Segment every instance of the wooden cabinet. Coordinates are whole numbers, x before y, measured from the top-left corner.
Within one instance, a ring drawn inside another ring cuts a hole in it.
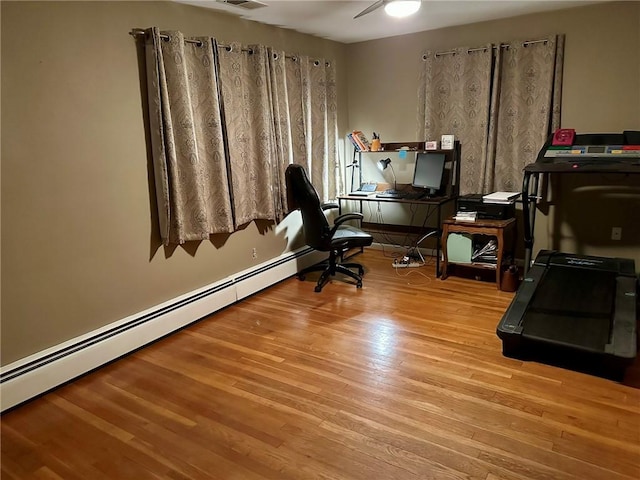
[[[442,238],[442,250],[443,254],[442,273],[441,277],[443,280],[447,278],[450,265],[457,262],[450,262],[448,258],[447,246],[448,240],[448,236],[453,233],[459,233],[473,235],[483,235],[495,237],[497,242],[497,264],[481,263],[460,263],[468,267],[479,269],[490,269],[496,271],[496,280],[497,288],[500,289],[502,277],[502,265],[505,259],[505,252],[510,253],[513,259],[515,244],[515,228],[516,222],[515,218],[503,220],[478,220],[474,222],[469,222],[455,221],[452,217],[443,221]]]

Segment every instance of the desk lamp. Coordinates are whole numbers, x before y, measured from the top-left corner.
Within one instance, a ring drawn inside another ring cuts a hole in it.
[[[394,178],[394,191],[398,190],[397,189],[397,182],[395,173],[393,168],[391,164],[391,159],[389,158],[385,158],[387,159],[382,159],[378,162],[378,166],[381,171],[383,171],[388,167],[390,167]]]

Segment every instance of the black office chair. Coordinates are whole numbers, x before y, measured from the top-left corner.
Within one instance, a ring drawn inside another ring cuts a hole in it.
[[[334,203],[321,204],[315,189],[308,179],[305,170],[301,165],[291,164],[287,168],[285,173],[289,211],[300,209],[302,214],[302,226],[306,243],[317,251],[329,252],[329,258],[325,261],[304,269],[298,273],[298,277],[303,281],[306,274],[313,271],[323,271],[315,288],[315,292],[320,292],[331,276],[335,276],[337,272],[341,273],[355,279],[357,288],[362,288],[362,276],[364,272],[362,265],[355,263],[342,263],[338,261],[347,250],[371,245],[373,240],[372,236],[355,227],[342,224],[348,220],[362,219],[362,213],[349,213],[338,216],[334,221],[334,225],[330,226],[323,211],[339,207]],[[355,273],[349,269],[357,269],[359,274]]]

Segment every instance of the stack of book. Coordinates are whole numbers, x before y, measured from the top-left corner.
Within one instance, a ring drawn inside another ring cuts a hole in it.
[[[370,151],[370,142],[362,132],[355,129],[353,132],[347,135],[347,136],[357,151]]]
[[[520,196],[521,192],[507,192],[499,191],[483,196],[483,203],[504,204],[510,204],[514,203],[516,199]]]
[[[458,211],[454,217],[452,218],[456,221],[462,221],[475,222],[477,218],[477,212],[473,211]]]

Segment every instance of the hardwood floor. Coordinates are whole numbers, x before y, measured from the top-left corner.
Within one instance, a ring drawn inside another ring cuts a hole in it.
[[[395,271],[382,252],[369,249],[357,258],[367,269],[362,290],[337,280],[315,294],[312,275],[302,283],[293,277],[156,343],[7,413],[2,419],[2,479],[314,479],[333,480],[346,479],[627,480],[640,478],[640,377],[637,365],[628,371],[625,384],[541,364],[504,358],[494,329],[514,294],[497,291],[494,283],[451,277],[444,281],[434,278],[434,266]]]

